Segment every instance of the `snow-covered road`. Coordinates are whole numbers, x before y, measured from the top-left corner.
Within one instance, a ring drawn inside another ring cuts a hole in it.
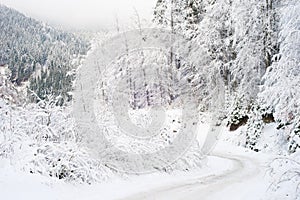
[[[2,170],[0,162],[0,191],[4,199],[11,200],[23,199],[24,200],[36,200],[42,197],[46,200],[117,200],[138,200],[142,199],[151,200],[199,200],[207,199],[211,200],[215,199],[230,200],[255,200],[264,199],[269,183],[265,174],[266,170],[266,164],[272,158],[262,153],[255,153],[239,147],[235,147],[226,143],[219,142],[211,156],[208,156],[207,161],[202,168],[188,172],[177,171],[170,174],[164,173],[159,173],[125,177],[123,180],[118,177],[103,183],[88,185],[73,185],[53,179],[49,180],[48,178],[37,175],[31,175],[3,167]]]
[[[178,200],[186,200],[207,199],[211,200],[216,199],[250,199],[254,200],[263,198],[263,195],[267,189],[268,184],[264,178],[265,172],[264,168],[265,164],[263,159],[256,159],[252,152],[248,155],[244,153],[238,154],[233,154],[232,151],[226,152],[223,150],[222,154],[218,149],[211,157],[217,158],[220,165],[219,167],[222,168],[222,163],[230,161],[232,165],[229,167],[219,171],[213,175],[206,175],[185,180],[179,183],[158,187],[150,190],[137,193],[120,199],[129,200],[139,200],[143,199],[150,200],[163,200],[167,199]]]

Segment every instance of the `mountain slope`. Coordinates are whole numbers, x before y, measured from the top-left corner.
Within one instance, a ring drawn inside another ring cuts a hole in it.
[[[39,98],[43,99],[50,94],[62,97],[61,103],[65,100],[69,100],[70,96],[66,93],[70,91],[72,85],[73,75],[67,75],[69,71],[76,67],[76,63],[73,62],[74,59],[86,54],[89,48],[89,42],[77,37],[73,34],[67,33],[53,28],[38,21],[28,17],[18,12],[3,5],[0,5],[0,66],[8,65],[8,66],[11,71],[11,81],[19,85],[26,81],[30,81],[30,89],[34,91]]]

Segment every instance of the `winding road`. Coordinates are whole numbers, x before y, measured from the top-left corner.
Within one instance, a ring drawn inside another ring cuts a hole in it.
[[[232,166],[230,169],[222,170],[219,174],[197,177],[187,180],[177,184],[167,185],[149,190],[149,191],[140,192],[121,199],[124,200],[200,200],[209,199],[207,200],[219,199],[231,199],[229,200],[238,199],[262,199],[258,196],[262,194],[266,189],[262,183],[264,178],[264,172],[262,172],[263,165],[261,161],[256,159],[252,156],[249,157],[244,155],[233,155],[229,153],[214,153],[211,157],[215,157],[232,162]]]

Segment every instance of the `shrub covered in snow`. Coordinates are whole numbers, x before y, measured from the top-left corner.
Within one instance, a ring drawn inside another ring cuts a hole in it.
[[[258,150],[256,147],[256,145],[261,135],[264,123],[263,124],[262,116],[262,112],[259,106],[257,105],[253,105],[249,114],[249,120],[247,124],[246,139],[246,147],[247,147],[253,150],[258,151]]]
[[[248,116],[249,109],[247,103],[242,99],[244,98],[235,98],[234,102],[233,100],[233,105],[228,109],[232,112],[229,115],[227,124],[230,128],[230,132],[231,131],[237,130],[240,126],[245,125],[248,121],[249,117]]]
[[[300,160],[300,153],[296,153],[289,157],[284,157],[278,158],[273,160],[269,166],[269,172],[271,176],[273,181],[271,184],[269,189],[270,191],[268,194],[267,198],[272,199],[274,199],[274,195],[275,196],[279,199],[292,199],[299,200],[300,198],[300,164],[299,160]]]
[[[73,182],[88,183],[105,179],[113,173],[110,170],[102,165],[99,160],[91,159],[80,143],[80,139],[74,131],[74,123],[72,118],[68,109],[54,106],[55,103],[47,103],[44,101],[38,105],[34,104],[30,104],[23,107],[13,106],[1,100],[0,117],[0,157],[10,159],[12,164],[18,168],[31,173],[38,173],[47,176]]]

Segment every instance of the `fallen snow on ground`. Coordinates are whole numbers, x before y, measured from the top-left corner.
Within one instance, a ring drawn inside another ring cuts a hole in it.
[[[205,198],[210,199],[263,199],[269,185],[266,173],[267,164],[272,158],[262,153],[251,152],[242,148],[233,146],[227,143],[219,142],[216,147],[211,156],[206,159],[206,164],[200,169],[194,171],[165,173],[159,173],[136,176],[130,176],[123,179],[112,179],[106,182],[90,185],[72,185],[55,179],[51,179],[38,175],[32,175],[20,172],[15,170],[9,166],[9,160],[1,161],[0,180],[0,190],[2,199],[12,200],[59,199],[67,200],[120,199],[201,199]]]
[[[262,133],[256,145],[256,148],[264,152],[265,153],[281,155],[287,155],[288,153],[288,148],[287,142],[288,144],[288,139],[287,135],[285,135],[284,131],[280,130],[277,129],[277,124],[275,123],[271,123],[269,124],[265,124],[262,130]],[[233,132],[230,132],[227,128],[223,130],[223,133],[221,139],[226,141],[234,145],[245,147],[247,134],[246,133],[247,126],[243,126]]]
[[[275,168],[280,168],[280,172],[275,172],[275,176],[269,176],[269,163],[274,160],[276,154],[272,154],[272,146],[265,147],[269,154],[261,152],[253,152],[242,147],[243,141],[239,132],[242,128],[232,134],[224,129],[213,151],[205,159],[201,160],[201,166],[188,168],[184,171],[182,167],[175,167],[169,173],[161,172],[137,176],[129,175],[120,176],[112,178],[100,183],[92,182],[91,185],[68,183],[58,179],[35,174],[31,174],[27,171],[22,173],[17,163],[22,161],[23,157],[5,157],[0,159],[0,199],[11,200],[29,200],[52,199],[65,200],[134,199],[182,199],[186,200],[191,199],[249,199],[253,200],[258,199],[274,199],[277,195],[286,199],[294,199],[295,195],[295,188],[290,187],[284,181],[280,186],[284,188],[277,193],[273,193],[274,188],[271,184],[276,182],[280,175],[285,173],[286,169],[282,162],[274,163]],[[275,131],[275,126],[271,124],[265,127],[262,137],[271,144],[274,141],[278,141],[279,133]],[[209,126],[205,121],[207,121],[204,116],[199,122],[198,133],[199,147],[206,137],[204,133],[208,132]],[[140,124],[138,118],[143,119],[145,112],[141,113],[133,113],[131,118],[135,120],[137,125],[144,126],[145,122]],[[23,151],[19,146],[25,145],[21,139],[16,147],[19,151]],[[191,155],[188,159],[191,163],[196,161]],[[239,143],[240,147],[235,146],[237,140]],[[89,172],[95,169],[85,168]],[[172,131],[177,126],[171,126]],[[291,161],[290,167],[295,166]],[[293,183],[297,186],[296,178]],[[101,175],[105,176],[105,170]]]

